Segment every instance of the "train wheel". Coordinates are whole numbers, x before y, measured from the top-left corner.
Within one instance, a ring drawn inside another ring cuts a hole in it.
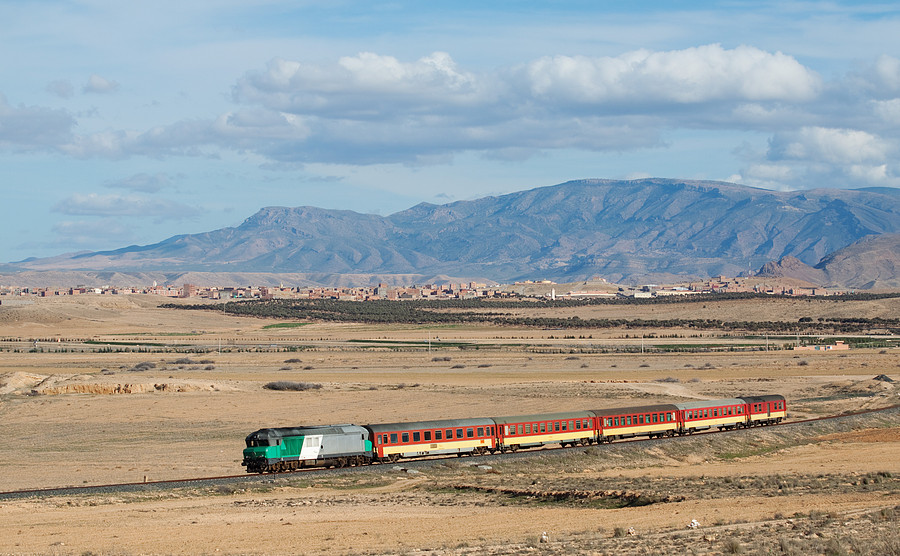
[[[514,444],[510,446],[510,450],[511,452],[515,452],[518,451],[519,447],[519,445]]]
[[[388,460],[392,463],[396,463],[400,459],[400,455],[398,454],[391,454],[388,456]]]

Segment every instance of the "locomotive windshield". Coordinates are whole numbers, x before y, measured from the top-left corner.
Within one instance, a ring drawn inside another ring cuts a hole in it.
[[[280,444],[280,439],[258,438],[254,438],[250,439],[247,439],[247,447],[260,447],[275,446]]]

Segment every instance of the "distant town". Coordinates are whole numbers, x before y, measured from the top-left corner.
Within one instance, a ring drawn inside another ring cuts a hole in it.
[[[159,285],[155,283],[145,287],[95,287],[79,286],[68,288],[33,288],[17,286],[0,286],[0,304],[6,298],[75,296],[80,295],[123,295],[136,294],[155,295],[171,298],[190,298],[215,300],[264,299],[324,299],[358,301],[379,299],[396,300],[502,298],[541,298],[564,299],[607,298],[652,298],[704,294],[753,293],[788,296],[829,296],[847,294],[850,290],[819,287],[803,287],[767,284],[758,278],[729,278],[722,276],[704,281],[673,285],[660,285],[650,284],[633,287],[612,284],[599,277],[587,282],[559,284],[547,280],[517,282],[512,284],[450,283],[404,286],[389,286],[384,284],[360,287],[287,287],[283,286],[203,287],[188,283],[180,285]]]

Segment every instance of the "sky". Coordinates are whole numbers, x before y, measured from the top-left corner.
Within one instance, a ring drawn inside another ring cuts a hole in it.
[[[156,243],[172,236],[235,226],[265,206],[314,206],[387,216],[422,202],[439,204],[508,193],[585,178],[634,179],[646,177],[723,180],[768,189],[900,187],[900,5],[892,2],[739,1],[410,1],[198,0],[194,1],[0,0],[0,262]]]

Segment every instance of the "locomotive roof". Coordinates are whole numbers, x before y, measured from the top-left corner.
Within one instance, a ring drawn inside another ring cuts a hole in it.
[[[634,406],[591,410],[591,413],[597,416],[609,416],[646,413],[663,412],[675,411],[679,408],[673,404],[653,404],[655,405]]]
[[[366,425],[366,428],[375,433],[380,432],[433,429],[478,426],[489,426],[494,425],[494,421],[486,418],[471,418],[465,419],[436,420],[413,422],[404,422],[380,424],[372,424]]]
[[[279,438],[295,436],[318,435],[334,435],[358,433],[365,433],[365,428],[351,424],[338,424],[336,425],[321,425],[290,427],[282,427],[261,429],[250,434],[247,438]]]
[[[589,411],[579,411],[577,412],[563,412],[542,414],[522,415],[499,417],[491,418],[498,424],[521,423],[556,420],[563,420],[589,418],[594,417]]]
[[[702,408],[735,405],[743,405],[746,403],[743,399],[735,398],[729,399],[706,400],[689,402],[675,404],[680,410],[688,410]]]

